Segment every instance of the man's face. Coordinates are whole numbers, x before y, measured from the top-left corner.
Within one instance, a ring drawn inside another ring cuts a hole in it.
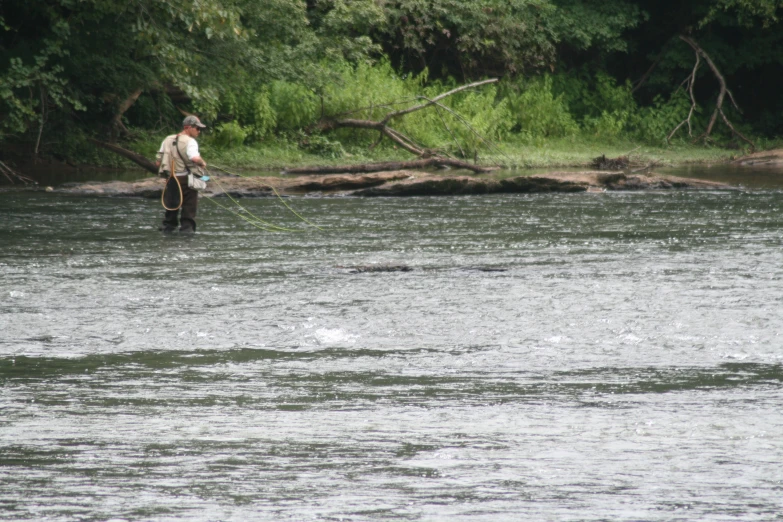
[[[194,138],[198,137],[200,133],[200,129],[198,127],[192,126],[184,126],[183,129],[185,134],[189,136]]]

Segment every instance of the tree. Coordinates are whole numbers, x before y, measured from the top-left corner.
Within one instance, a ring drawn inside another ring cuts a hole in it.
[[[317,65],[325,58],[338,55],[359,59],[375,49],[366,35],[367,27],[381,20],[381,13],[372,1],[322,0],[310,7],[302,0],[204,0],[186,3],[163,0],[55,0],[46,3],[7,0],[0,5],[0,23],[3,31],[0,43],[0,70],[6,71],[0,78],[0,137],[23,133],[53,110],[68,114],[85,109],[82,123],[109,124],[114,133],[124,133],[123,115],[143,93],[174,88],[184,93],[200,111],[215,115],[221,94],[251,79],[256,82],[277,78],[298,78],[312,81],[327,70]]]
[[[383,33],[378,36],[386,52],[407,69],[417,71],[428,68],[438,75],[450,75],[469,80],[483,76],[528,74],[543,69],[555,69],[562,52],[571,49],[581,50],[598,48],[602,51],[624,50],[628,44],[622,38],[624,30],[642,21],[642,12],[633,2],[622,0],[473,0],[391,0],[384,3],[388,22]]]

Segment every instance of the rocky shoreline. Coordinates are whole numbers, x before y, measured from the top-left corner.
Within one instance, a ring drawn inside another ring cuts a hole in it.
[[[600,192],[613,191],[689,189],[731,189],[730,185],[715,182],[650,174],[630,174],[603,171],[553,172],[542,175],[499,178],[490,176],[444,175],[415,171],[401,170],[358,175],[348,174],[285,177],[254,177],[214,176],[203,194],[209,196],[221,196],[227,193],[234,197],[267,197],[275,194],[290,195],[357,196],[361,197],[457,195],[507,193]],[[46,189],[50,192],[87,196],[158,198],[165,181],[161,178],[151,177],[132,182],[117,181],[76,183]]]

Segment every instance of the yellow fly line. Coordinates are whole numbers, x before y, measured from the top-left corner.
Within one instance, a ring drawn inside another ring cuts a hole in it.
[[[267,231],[282,232],[300,232],[301,230],[292,229],[275,225],[260,218],[245,208],[234,198],[230,194],[215,178],[212,179],[228,198],[247,215],[241,214],[221,204],[214,200],[214,196],[206,198],[222,208],[231,212],[257,228]],[[301,221],[323,232],[323,229],[305,218],[288,205],[273,185],[261,182],[261,185],[270,188],[273,192],[278,200],[287,209]],[[232,176],[250,178],[250,176],[244,176],[228,171],[224,168],[212,165],[212,167]]]

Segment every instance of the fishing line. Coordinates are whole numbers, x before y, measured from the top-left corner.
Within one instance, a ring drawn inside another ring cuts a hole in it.
[[[243,211],[247,213],[250,217],[245,216],[229,208],[218,203],[211,198],[213,197],[206,198],[211,200],[219,206],[231,212],[249,222],[252,224],[258,224],[257,228],[261,228],[270,231],[301,232],[298,230],[279,226],[264,220],[251,212],[243,206],[218,182],[216,178],[212,178],[212,179],[231,201]]]
[[[208,196],[204,198],[221,208],[248,222],[252,226],[266,232],[280,232],[284,231],[297,232],[302,232],[299,230],[289,229],[270,224],[268,228],[260,224],[265,222],[259,219],[251,213],[242,207],[244,211],[249,213],[254,219],[253,219],[217,202],[214,198],[214,196]]]
[[[255,179],[263,186],[270,188],[282,205],[300,220],[305,223],[323,232],[323,229],[302,216],[287,203],[274,186],[257,180],[257,178]],[[247,176],[234,173],[223,168],[213,164],[211,167],[221,171],[231,176],[252,179],[252,176]],[[236,200],[230,196],[230,195],[218,182],[218,185],[229,198],[236,204],[242,208]],[[284,227],[278,227],[285,230],[292,230],[290,229],[284,229]],[[257,220],[264,222],[261,219],[256,217]],[[270,223],[269,226],[277,226]],[[244,209],[247,212],[252,215],[248,210]]]

